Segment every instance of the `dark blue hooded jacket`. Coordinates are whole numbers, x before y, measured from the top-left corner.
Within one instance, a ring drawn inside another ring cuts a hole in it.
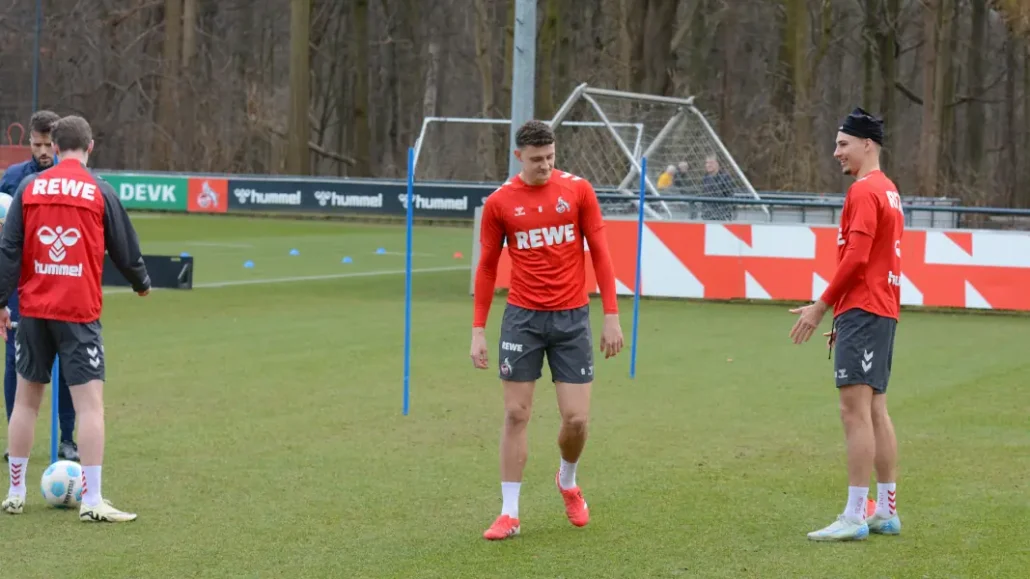
[[[30,160],[12,165],[7,168],[0,179],[0,193],[4,193],[13,196],[19,185],[25,178],[40,172],[43,170],[33,156]],[[11,296],[9,300],[8,306],[11,312],[11,320],[16,322],[19,318],[17,296],[17,290]],[[54,158],[54,165],[57,165],[58,159]]]

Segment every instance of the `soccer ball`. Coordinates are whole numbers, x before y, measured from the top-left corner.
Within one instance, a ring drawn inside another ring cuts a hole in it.
[[[40,486],[41,492],[45,501],[52,506],[59,508],[76,508],[80,505],[83,491],[82,468],[77,462],[62,460],[51,464],[43,473]]]
[[[0,228],[5,223],[6,219],[13,198],[11,195],[4,193],[0,193]]]

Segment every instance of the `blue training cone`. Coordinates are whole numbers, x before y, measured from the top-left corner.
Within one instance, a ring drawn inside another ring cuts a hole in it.
[[[384,254],[386,253],[386,249],[381,247],[376,250],[377,255],[378,254]]]
[[[180,255],[181,258],[186,258],[190,257],[190,255],[189,253],[184,251]]]
[[[253,268],[254,266],[254,262],[250,260],[248,260],[244,262],[243,267],[246,268]]]
[[[292,256],[298,256],[299,254],[299,250],[297,249],[291,249],[289,253]]]
[[[341,261],[341,263],[347,264],[352,263],[352,258],[349,256],[345,256]]]

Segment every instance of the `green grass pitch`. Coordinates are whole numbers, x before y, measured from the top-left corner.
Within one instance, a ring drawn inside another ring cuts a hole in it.
[[[812,544],[804,535],[831,522],[846,502],[845,455],[831,366],[821,338],[800,347],[790,344],[788,306],[642,301],[637,379],[628,379],[632,301],[621,301],[627,348],[618,358],[597,364],[590,435],[578,477],[591,508],[591,524],[580,530],[567,523],[554,484],[558,416],[551,386],[539,383],[530,428],[530,451],[521,501],[522,535],[508,542],[490,543],[480,537],[500,509],[497,449],[503,409],[494,353],[490,372],[474,371],[467,356],[472,302],[468,294],[471,229],[416,226],[413,293],[412,413],[402,417],[404,229],[396,226],[196,216],[134,216],[146,253],[192,253],[197,259],[194,291],[157,291],[145,299],[118,290],[107,295],[103,319],[108,369],[104,496],[141,517],[133,524],[103,526],[78,523],[77,513],[47,508],[35,489],[49,454],[49,408],[43,407],[29,471],[30,496],[24,516],[0,516],[0,578],[375,578],[834,577],[1027,577],[1030,573],[1030,387],[1030,322],[1026,317],[905,312],[899,326],[890,401],[899,440],[902,535],[849,544]],[[495,341],[504,298],[496,298],[487,335]]]

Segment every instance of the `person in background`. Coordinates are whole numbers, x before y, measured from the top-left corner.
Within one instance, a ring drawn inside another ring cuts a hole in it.
[[[57,160],[54,154],[51,133],[53,125],[60,117],[56,113],[46,110],[39,110],[30,118],[30,145],[33,157],[29,160],[9,166],[0,179],[0,192],[6,195],[2,219],[6,219],[7,209],[19,184],[26,178],[46,170],[54,166]],[[76,416],[67,382],[63,374],[59,375],[59,416],[61,441],[58,455],[61,460],[79,461],[78,447],[74,439],[74,433]],[[15,346],[13,339],[6,342],[6,361],[4,373],[4,396],[8,423],[13,410],[16,392]],[[8,307],[13,327],[17,326],[19,318],[17,292],[10,297]],[[4,458],[5,462],[9,460],[9,453],[5,449]]]
[[[713,152],[706,154],[705,167],[705,175],[702,179],[702,195],[706,197],[721,198],[728,198],[734,195],[734,185],[730,176],[721,169],[717,155]],[[719,203],[709,202],[702,204],[701,215],[702,220],[723,221],[731,221],[733,217],[733,207],[727,203]]]
[[[669,165],[663,173],[659,177],[656,185],[659,190],[671,187],[676,173],[676,167],[673,165]]]

